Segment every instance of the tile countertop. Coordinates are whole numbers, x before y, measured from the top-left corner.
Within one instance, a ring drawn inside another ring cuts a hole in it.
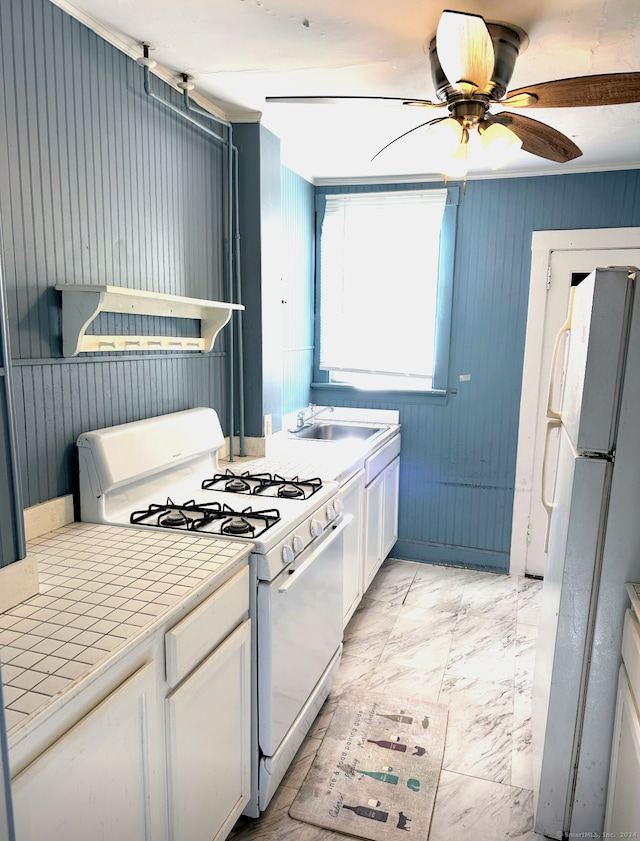
[[[29,553],[37,556],[40,578],[40,594],[0,614],[0,653],[7,729],[10,735],[30,716],[43,710],[94,671],[110,655],[165,618],[186,600],[212,588],[216,579],[225,580],[236,567],[240,568],[252,546],[237,541],[196,537],[173,531],[168,533],[75,522],[30,541],[28,545]]]

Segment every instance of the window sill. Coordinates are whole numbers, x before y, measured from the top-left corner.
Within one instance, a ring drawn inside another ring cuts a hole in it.
[[[357,388],[349,384],[320,382],[312,382],[311,387],[315,391],[334,394],[343,394],[351,399],[355,399],[380,402],[391,402],[439,405],[447,405],[449,392],[445,390],[369,390]]]

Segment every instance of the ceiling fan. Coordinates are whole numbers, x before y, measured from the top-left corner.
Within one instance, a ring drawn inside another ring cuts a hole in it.
[[[507,92],[518,55],[528,45],[528,35],[516,25],[488,22],[477,14],[446,10],[441,15],[435,36],[426,42],[437,101],[381,96],[302,96],[266,97],[267,102],[290,103],[324,103],[371,100],[397,101],[409,106],[428,108],[448,108],[449,116],[431,119],[405,132],[382,148],[374,157],[405,136],[426,126],[448,159],[444,174],[454,177],[466,176],[470,131],[477,131],[490,164],[500,165],[509,153],[520,148],[534,155],[562,164],[583,155],[581,151],[571,139],[549,125],[521,114],[504,111],[492,114],[491,107],[527,108],[580,107],[640,102],[640,72],[585,76],[539,83]]]

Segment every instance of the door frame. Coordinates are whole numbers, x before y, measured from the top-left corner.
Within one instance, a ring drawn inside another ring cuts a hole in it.
[[[540,362],[542,357],[544,324],[546,315],[546,281],[553,251],[562,250],[588,251],[602,249],[640,248],[640,227],[574,230],[534,231],[532,235],[532,256],[519,420],[510,559],[510,574],[523,576],[526,570],[528,520],[533,490],[534,451],[537,414],[541,383],[543,379]],[[542,384],[546,390],[546,380]]]

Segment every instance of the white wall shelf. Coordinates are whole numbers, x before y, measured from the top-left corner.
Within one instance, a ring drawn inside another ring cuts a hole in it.
[[[219,301],[206,301],[199,298],[184,298],[178,295],[167,295],[161,292],[149,292],[139,289],[127,289],[117,286],[108,286],[60,283],[55,286],[62,295],[62,356],[76,356],[80,353],[101,353],[118,350],[123,351],[194,350],[206,353],[211,350],[218,334],[231,317],[231,310],[244,310],[242,304],[226,304]],[[200,322],[200,337],[161,336],[122,336],[86,335],[87,328],[100,312],[127,313],[131,315],[151,315],[175,318],[197,318]]]
[[[243,310],[245,306],[239,305],[106,285],[57,284],[55,288],[62,293],[62,322],[63,356],[70,357],[89,352],[186,350],[206,353],[211,351],[218,333],[230,319],[232,310]],[[193,319],[201,321],[201,337],[150,336],[136,335],[86,335],[87,328],[100,312],[106,312]]]

